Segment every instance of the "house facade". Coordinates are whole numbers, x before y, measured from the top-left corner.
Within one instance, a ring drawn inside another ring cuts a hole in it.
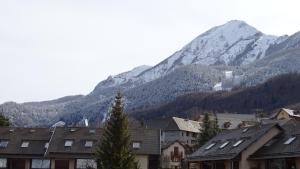
[[[96,164],[94,160],[94,154],[101,139],[102,129],[98,128],[80,127],[75,128],[55,128],[51,129],[43,128],[0,128],[0,169],[84,169],[88,167],[92,168],[96,168]],[[157,169],[159,165],[160,151],[160,130],[141,129],[129,130],[132,139],[132,143],[131,147],[136,155],[136,162],[140,167],[142,169]]]
[[[161,160],[161,168],[164,169],[181,169],[183,160],[186,158],[186,147],[182,143],[178,141],[175,141],[171,143],[162,147]]]
[[[197,139],[201,131],[201,122],[176,117],[172,117],[172,118],[153,120],[146,122],[146,127],[148,128],[161,130],[161,140],[162,146],[164,146],[174,142],[177,141],[185,145],[191,146],[195,145]]]
[[[208,143],[203,146],[194,153],[188,157],[190,168],[205,169],[300,169],[300,155],[299,151],[300,145],[300,121],[293,119],[292,120],[275,123],[263,124],[252,127],[225,131],[212,138]]]

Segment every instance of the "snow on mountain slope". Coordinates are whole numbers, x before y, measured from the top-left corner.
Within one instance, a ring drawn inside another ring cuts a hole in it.
[[[269,46],[275,43],[280,43],[277,41],[278,37],[264,34],[242,21],[234,20],[223,25],[215,27],[197,37],[194,40],[162,62],[144,72],[139,76],[146,81],[150,81],[158,78],[165,75],[178,67],[185,65],[194,64],[213,65],[217,64],[234,65],[241,65],[248,64],[256,60],[264,57],[265,53]]]
[[[137,67],[133,69],[130,71],[119,74],[118,75],[110,76],[105,80],[101,82],[97,85],[95,89],[101,89],[111,87],[113,87],[124,84],[131,81],[134,81],[139,74],[151,68],[151,66],[143,65],[138,67]]]
[[[264,34],[242,21],[231,21],[223,25],[215,27],[202,34],[178,51],[154,67],[146,66],[137,67],[130,71],[113,76],[109,76],[107,79],[100,82],[91,93],[85,96],[72,97],[68,97],[51,101],[41,102],[33,102],[21,104],[13,103],[9,103],[0,105],[0,110],[9,117],[13,125],[20,126],[47,126],[59,120],[63,120],[69,124],[73,124],[79,121],[84,117],[89,118],[91,121],[104,118],[116,92],[121,90],[124,93],[128,110],[134,110],[142,107],[153,106],[169,102],[183,94],[202,91],[209,92],[220,87],[221,90],[228,89],[240,84],[245,84],[248,86],[256,85],[275,75],[300,70],[300,56],[299,52],[300,48],[300,32],[290,36],[284,36],[278,37]]]

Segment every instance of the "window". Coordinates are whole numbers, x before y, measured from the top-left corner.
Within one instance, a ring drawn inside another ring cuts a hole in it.
[[[93,141],[86,141],[85,143],[85,147],[88,147],[89,148],[93,146]]]
[[[204,149],[208,150],[213,147],[216,143],[212,143]]]
[[[96,162],[94,160],[90,159],[77,159],[76,168],[77,169],[85,169],[90,167],[91,168],[96,169],[97,167]]]
[[[176,145],[174,148],[174,155],[177,156],[179,155],[179,149]]]
[[[296,138],[297,137],[291,137],[283,143],[286,145],[287,145],[293,142]]]
[[[190,136],[188,135],[190,134],[187,130],[186,135],[186,136]]]
[[[49,142],[46,142],[44,148],[47,149],[48,149],[49,145]]]
[[[234,147],[236,147],[240,145],[243,141],[244,140],[240,140],[236,142],[233,146]]]
[[[7,168],[7,159],[5,158],[0,158],[0,168]]]
[[[71,147],[73,143],[73,140],[66,140],[65,143],[65,147]]]
[[[1,140],[0,143],[0,148],[6,148],[9,142],[7,141],[9,140]]]
[[[22,148],[26,148],[29,147],[29,141],[23,141],[21,145]]]
[[[75,132],[77,130],[75,128],[71,128],[70,131],[71,132]]]
[[[229,144],[229,141],[226,141],[226,142],[222,144],[219,148],[221,149],[225,147]]]
[[[46,159],[32,159],[31,168],[34,169],[50,169],[50,160]]]
[[[243,133],[244,133],[248,131],[248,128],[244,128],[246,129],[243,129]]]
[[[91,129],[90,128],[89,133],[92,134],[96,133],[96,130],[95,129]]]
[[[139,149],[141,147],[140,142],[133,142],[133,148],[135,149]]]

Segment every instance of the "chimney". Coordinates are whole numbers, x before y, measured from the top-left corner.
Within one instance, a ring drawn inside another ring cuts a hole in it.
[[[84,119],[85,127],[88,127],[89,125],[88,119]]]

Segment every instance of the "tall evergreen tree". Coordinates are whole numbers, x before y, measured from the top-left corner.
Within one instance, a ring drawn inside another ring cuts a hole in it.
[[[202,146],[213,137],[220,131],[218,124],[218,120],[216,116],[214,120],[211,120],[208,113],[205,113],[204,116],[202,123],[202,127],[201,132],[198,138],[198,142],[196,146],[196,148],[198,148]]]
[[[0,113],[0,127],[3,126],[9,126],[10,125],[9,120],[10,119],[8,119]]]
[[[114,104],[110,113],[104,128],[103,134],[101,138],[101,142],[96,153],[97,167],[99,169],[135,169],[136,165],[134,161],[135,157],[132,151],[131,145],[131,141],[130,136],[128,130],[128,116],[124,113],[124,109],[122,101],[122,97],[119,92],[115,98]]]
[[[220,129],[218,123],[218,118],[216,114],[214,114],[215,117],[213,121],[212,132],[212,137],[219,133],[220,131]]]

